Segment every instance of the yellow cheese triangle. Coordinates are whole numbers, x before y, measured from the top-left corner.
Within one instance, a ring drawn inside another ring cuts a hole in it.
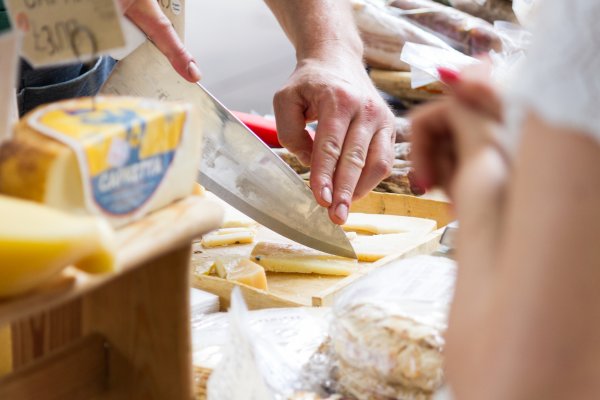
[[[267,290],[267,281],[265,271],[263,267],[245,258],[235,257],[218,257],[215,261],[216,270],[219,277],[232,281],[240,283],[263,290]]]
[[[0,229],[0,297],[15,295],[29,290],[50,278],[68,265],[72,264],[88,272],[98,273],[112,271],[115,265],[115,242],[112,230],[103,219],[92,217],[76,216],[31,202],[0,196],[0,214],[3,220]]]

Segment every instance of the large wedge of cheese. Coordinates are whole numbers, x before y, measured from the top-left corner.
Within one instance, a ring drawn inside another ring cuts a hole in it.
[[[95,107],[87,97],[43,106],[26,115],[16,126],[13,139],[0,146],[0,193],[40,202],[66,211],[103,215],[115,226],[123,225],[193,192],[201,148],[201,129],[195,129],[197,122],[192,107],[185,104],[160,102],[152,100],[124,97],[97,97]]]
[[[12,296],[32,289],[55,275],[68,265],[73,264],[77,267],[91,273],[99,273],[112,271],[115,265],[115,244],[113,231],[102,218],[83,216],[75,216],[32,202],[0,196],[0,213],[2,221],[0,225],[0,297]]]
[[[263,242],[259,242],[254,248],[252,252],[252,258],[259,264],[264,267],[266,271],[288,273],[299,273],[346,276],[354,272],[358,267],[356,260],[331,255],[299,245]]]
[[[417,234],[425,234],[431,232],[436,229],[437,225],[436,221],[429,219],[403,216],[376,214],[350,213],[346,222],[342,227],[344,230],[364,233],[377,234],[383,234],[404,233],[409,232]]]
[[[253,287],[264,290],[268,290],[265,269],[261,266],[245,258],[233,257],[220,257],[215,260],[216,271],[219,277],[232,281],[244,284]]]

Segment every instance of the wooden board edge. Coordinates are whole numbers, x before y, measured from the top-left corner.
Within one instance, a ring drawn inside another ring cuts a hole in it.
[[[358,273],[347,277],[331,287],[315,296],[312,297],[312,305],[315,307],[324,307],[332,305],[337,295],[345,288],[377,269],[394,261],[403,259],[419,255],[424,255],[434,253],[439,247],[439,242],[444,229],[438,229],[425,237],[424,240],[407,250],[402,252],[385,257],[372,264],[367,266]]]
[[[279,308],[292,307],[311,306],[308,302],[305,304],[287,299],[273,294],[269,292],[242,284],[230,281],[214,276],[192,274],[191,285],[195,288],[209,292],[219,297],[220,304],[220,308],[223,312],[229,307],[232,290],[238,286],[241,290],[247,306],[250,310],[268,308]]]

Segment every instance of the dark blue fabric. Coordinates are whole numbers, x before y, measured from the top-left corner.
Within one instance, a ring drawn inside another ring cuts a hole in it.
[[[19,87],[17,95],[19,112],[21,116],[39,105],[64,99],[95,95],[108,77],[116,62],[109,57],[103,57],[91,65],[83,64],[76,64],[58,67],[35,69],[25,62],[21,62]]]

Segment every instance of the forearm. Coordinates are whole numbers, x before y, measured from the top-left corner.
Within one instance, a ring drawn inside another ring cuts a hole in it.
[[[598,266],[600,250],[596,240],[600,235],[600,214],[596,202],[600,195],[600,171],[597,167],[600,157],[597,143],[577,132],[564,132],[532,117],[527,124],[509,188],[503,229],[498,241],[497,256],[487,259],[481,257],[465,261],[480,270],[479,280],[459,280],[448,337],[448,376],[459,400],[596,398],[600,392],[600,384],[595,377],[599,375],[600,338],[600,270]],[[473,271],[461,271],[465,275]]]
[[[296,49],[296,56],[299,61],[308,58],[317,58],[333,56],[339,52],[349,52],[361,58],[363,50],[362,43],[354,22],[349,2],[336,0],[264,0],[275,15],[286,34]]]

